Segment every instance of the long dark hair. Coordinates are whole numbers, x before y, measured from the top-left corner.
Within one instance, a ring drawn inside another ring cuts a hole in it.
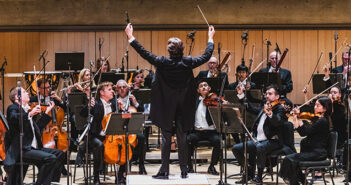
[[[324,114],[325,117],[329,117],[332,113],[332,102],[329,97],[325,96],[321,96],[323,97],[319,97],[317,100],[326,110]]]

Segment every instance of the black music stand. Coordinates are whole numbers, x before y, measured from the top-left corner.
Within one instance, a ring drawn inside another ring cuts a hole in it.
[[[262,93],[260,89],[251,89],[246,92],[247,96],[247,98],[250,102],[251,103],[262,103]],[[224,94],[225,100],[226,100],[232,103],[240,103],[240,101],[237,95],[237,91],[235,90],[224,90]]]
[[[208,84],[211,88],[211,92],[215,92],[215,93],[219,94],[221,88],[222,82],[224,78],[218,77],[214,78],[197,78],[197,83],[198,81],[197,85],[200,82],[207,82]]]
[[[81,92],[76,92],[68,94],[69,105],[69,109],[72,114],[74,121],[75,125],[74,125],[78,131],[84,130],[85,126],[87,122],[87,117],[84,117],[80,115],[81,111],[86,105],[83,104],[87,102],[87,97],[85,93]]]
[[[125,135],[126,137],[126,145],[127,147],[129,143],[128,140],[128,135],[131,134],[136,134],[141,133],[143,128],[145,119],[143,113],[111,113],[111,116],[106,131],[106,135]],[[126,167],[126,174],[130,173],[129,162],[128,154],[128,150],[126,150],[126,160],[127,158]]]
[[[313,91],[314,94],[318,94],[325,90],[326,89],[333,84],[339,81],[340,87],[345,87],[345,81],[342,73],[333,73],[329,75],[330,77],[330,84],[326,83],[323,79],[325,75],[323,74],[314,74],[312,75]]]
[[[105,82],[113,82],[111,83],[116,84],[118,80],[125,79],[125,74],[123,73],[106,72],[105,72],[104,71],[101,75],[101,78],[100,83]],[[96,75],[94,79],[95,83],[99,82],[98,81],[99,75]]]
[[[266,87],[270,85],[275,84],[278,86],[278,89],[282,90],[282,85],[281,80],[280,73],[272,72],[273,73],[265,72],[254,72],[251,77],[251,81],[255,83],[257,87],[263,89],[264,91]]]
[[[84,52],[74,52],[68,53],[56,52],[55,55],[55,69],[56,71],[63,70],[70,70],[79,71],[83,69],[84,67]]]
[[[143,104],[147,104],[151,103],[151,89],[135,89],[137,90],[133,90],[133,94],[136,98],[139,101]]]

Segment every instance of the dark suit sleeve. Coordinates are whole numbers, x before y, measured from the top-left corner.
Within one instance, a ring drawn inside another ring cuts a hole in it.
[[[287,73],[283,83],[282,86],[283,86],[282,89],[282,94],[290,93],[293,89],[293,83],[291,75],[291,72],[287,70],[284,72]]]
[[[40,118],[36,123],[39,128],[41,131],[44,130],[44,129],[49,122],[51,121],[51,117],[48,115],[44,113],[45,114],[42,114]]]
[[[314,134],[322,133],[324,129],[328,129],[329,125],[327,119],[325,118],[321,118],[317,120],[312,122],[312,124],[310,124],[304,121],[304,124],[296,129],[300,136],[306,136]]]
[[[211,58],[214,48],[214,44],[212,42],[208,42],[205,52],[200,56],[199,57],[191,58],[191,64],[189,64],[193,67],[191,68],[195,68],[207,62]]]
[[[286,118],[285,113],[286,112],[284,108],[280,105],[276,105],[279,106],[275,111],[274,110],[271,118],[268,116],[269,121],[270,119],[270,124],[275,127],[279,127],[279,126],[283,125],[285,118]]]
[[[161,65],[165,58],[166,57],[158,57],[145,49],[137,40],[135,40],[130,43],[132,47],[136,50],[139,55],[146,60],[151,64],[157,66]]]

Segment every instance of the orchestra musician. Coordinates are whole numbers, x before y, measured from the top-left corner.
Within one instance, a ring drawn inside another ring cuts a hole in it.
[[[276,70],[278,70],[277,72],[280,74],[282,87],[280,91],[280,99],[285,100],[288,105],[292,106],[292,102],[288,99],[287,98],[287,93],[290,93],[293,89],[293,83],[291,73],[289,70],[283,68],[275,69],[277,65],[277,62],[281,59],[280,54],[275,51],[274,51],[270,53],[269,58],[270,67],[263,68],[258,72],[272,72]]]
[[[236,77],[237,81],[229,84],[228,87],[229,90],[235,90],[239,83],[244,85],[244,86],[246,90],[250,90],[251,88],[255,88],[255,83],[250,81],[250,82],[245,78],[247,78],[249,74],[249,70],[247,66],[243,64],[241,64],[237,66],[236,71]]]
[[[110,64],[108,58],[102,57],[98,59],[97,60],[96,70],[97,72],[100,68],[101,66],[101,72],[110,72],[111,70]]]
[[[160,179],[168,179],[169,173],[170,152],[172,131],[173,125],[175,123],[177,139],[179,148],[178,153],[182,179],[183,178],[187,178],[187,167],[188,147],[186,141],[186,132],[193,128],[195,119],[196,103],[196,88],[195,81],[192,70],[193,69],[208,61],[210,58],[214,49],[213,38],[215,32],[213,26],[210,26],[208,34],[209,38],[206,50],[202,56],[196,58],[188,57],[183,57],[184,47],[183,42],[178,38],[173,37],[169,39],[167,48],[170,56],[168,57],[163,56],[159,57],[144,49],[141,44],[137,41],[133,35],[133,28],[131,24],[128,24],[125,30],[131,45],[139,54],[143,58],[156,67],[156,74],[152,89],[152,104],[150,112],[152,122],[157,126],[161,128],[162,136],[162,143],[161,156],[162,164],[157,174],[153,176],[153,178]]]
[[[113,84],[110,82],[104,82],[99,84],[97,90],[97,99],[92,98],[90,102],[91,106],[92,106],[91,113],[93,116],[93,118],[89,135],[88,150],[93,152],[94,162],[94,184],[100,184],[99,173],[103,171],[104,163],[104,147],[103,142],[105,139],[105,133],[102,129],[102,121],[105,116],[110,113],[116,111],[116,106],[114,101],[110,101],[114,98]],[[78,164],[82,162],[82,160],[85,150],[86,146],[86,142],[79,147],[79,150],[77,156],[77,161],[79,160]],[[88,106],[81,110],[81,115],[87,117],[88,115]]]
[[[198,98],[196,102],[197,106],[195,117],[195,124],[193,130],[187,135],[187,139],[189,146],[188,169],[189,173],[194,173],[193,166],[191,159],[191,155],[192,155],[194,150],[194,146],[200,141],[209,141],[212,147],[213,147],[211,161],[210,165],[208,169],[208,173],[214,175],[219,175],[215,168],[215,166],[218,162],[220,155],[220,139],[219,135],[216,130],[215,126],[210,116],[208,108],[205,104],[204,101],[210,93],[211,89],[207,82],[204,81],[199,83],[197,91],[199,94]]]
[[[118,108],[118,112],[125,113],[129,112],[130,107],[131,107],[135,108],[137,112],[143,112],[144,108],[142,104],[138,102],[134,95],[130,93],[130,86],[125,80],[121,79],[116,84],[116,89],[117,93],[116,96],[113,101],[117,101]],[[139,161],[139,174],[147,174],[144,164],[146,152],[145,141],[145,137],[143,133],[138,133],[137,136],[137,143],[136,147],[133,152],[133,156],[132,160],[136,160],[137,158]],[[125,183],[125,179],[124,174],[126,170],[127,164],[120,166],[118,173],[119,183]]]
[[[327,155],[328,139],[329,127],[329,123],[328,118],[331,114],[332,110],[332,104],[331,99],[325,96],[319,98],[316,102],[314,108],[315,117],[311,123],[307,123],[299,119],[298,116],[300,110],[296,108],[293,111],[293,124],[298,133],[305,138],[301,140],[300,146],[301,148],[300,153],[291,154],[286,156],[283,161],[279,175],[283,178],[285,182],[292,185],[296,185],[300,183],[304,184],[305,180],[301,170],[298,165],[300,161],[322,160],[326,159]]]
[[[336,67],[332,69],[332,73],[343,73],[345,68],[346,67],[347,67],[349,60],[350,57],[349,56],[348,49],[346,52],[345,50],[342,54],[342,65]]]
[[[145,80],[144,81],[144,77],[143,70],[136,70],[138,71],[134,72],[132,80],[132,83],[133,87],[132,88],[133,90],[140,89],[144,88],[143,84]]]
[[[266,155],[272,151],[281,148],[283,144],[282,138],[282,127],[284,123],[287,119],[285,115],[285,110],[283,106],[279,103],[278,103],[280,95],[279,91],[276,85],[271,85],[267,87],[266,94],[266,102],[263,108],[258,108],[254,107],[248,102],[247,110],[253,113],[258,115],[255,121],[252,130],[254,136],[258,142],[256,143],[251,140],[247,142],[247,151],[249,155],[248,164],[248,175],[247,179],[262,184],[262,174],[265,167],[266,161]],[[234,155],[238,161],[241,166],[244,166],[244,143],[240,143],[233,146],[232,150]],[[237,88],[238,94],[239,99],[243,99],[245,95],[243,92],[244,87],[242,86]],[[246,177],[247,176],[243,175],[241,180],[236,182],[238,184],[242,183],[246,183]],[[257,164],[258,173],[254,178],[256,166]]]
[[[41,132],[46,126],[50,122],[51,118],[48,114],[55,105],[53,101],[48,102],[48,106],[46,109],[45,113],[41,113],[41,107],[38,105],[31,110],[29,106],[29,94],[22,88],[18,91],[18,88],[13,88],[10,92],[10,100],[14,103],[7,108],[7,118],[10,128],[8,132],[7,131],[5,137],[6,153],[6,157],[4,162],[5,168],[8,174],[8,179],[7,184],[18,184],[24,180],[19,178],[20,170],[19,166],[20,146],[20,104],[18,94],[19,91],[21,92],[21,99],[23,118],[22,116],[23,124],[23,160],[24,162],[34,164],[39,168],[38,178],[36,184],[49,184],[52,182],[59,182],[64,160],[64,154],[62,151],[55,149],[44,148],[41,139]],[[27,170],[28,166],[24,166],[24,175]]]
[[[217,57],[213,56],[212,56],[208,62],[208,70],[204,71],[200,71],[197,77],[195,78],[214,78],[216,77],[221,78],[225,78],[225,88],[227,88],[229,83],[228,80],[228,76],[226,72],[218,72],[218,61]]]

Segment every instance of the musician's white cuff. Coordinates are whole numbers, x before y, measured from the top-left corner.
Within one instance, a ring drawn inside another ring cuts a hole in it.
[[[326,78],[324,75],[323,80],[323,81],[327,81],[331,78],[330,77]]]
[[[214,43],[213,39],[211,37],[210,39],[209,37],[208,42],[213,43]]]
[[[239,99],[243,99],[245,96],[245,94],[243,93],[241,94],[237,94],[237,96]]]
[[[139,103],[136,103],[135,106],[137,109],[139,107]]]
[[[133,37],[127,41],[130,43],[133,42],[135,39],[135,37]]]
[[[103,131],[101,131],[100,134],[101,136],[105,136],[107,134]]]
[[[269,118],[272,118],[273,114],[273,111],[270,115],[266,114]]]

